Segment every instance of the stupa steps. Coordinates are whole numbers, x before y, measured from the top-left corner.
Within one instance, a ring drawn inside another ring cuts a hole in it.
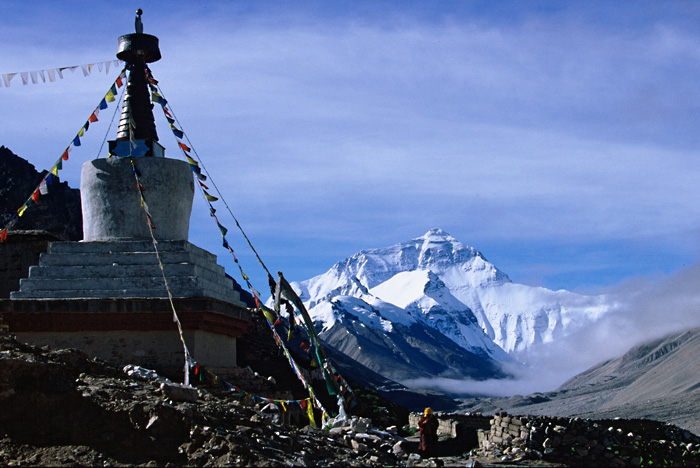
[[[186,241],[157,241],[158,258],[154,251],[153,241],[132,241],[52,242],[47,253],[42,254],[38,265],[30,267],[28,278],[20,280],[20,290],[11,293],[11,299],[66,298],[136,298],[167,297],[163,274],[164,274],[173,297],[209,297],[240,305],[240,294],[234,288],[234,281],[225,274],[224,268],[216,263],[216,256]],[[159,268],[158,257],[163,265],[163,271]]]
[[[40,291],[44,292],[66,290],[91,290],[98,291],[131,289],[166,290],[162,276],[154,277],[128,277],[96,278],[69,278],[65,279],[49,278],[45,279],[39,278],[25,279],[21,280],[21,292]],[[193,276],[167,278],[168,287],[173,291],[186,289],[197,290],[220,289],[222,285]]]
[[[161,298],[168,297],[162,277],[142,277],[138,278],[98,278],[50,279],[22,279],[20,290],[11,293],[13,299],[62,298]],[[227,287],[207,281],[200,277],[188,276],[190,277],[174,277],[168,278],[168,287],[173,297],[209,297],[229,302],[237,303],[240,297],[239,293],[233,289],[231,282]]]
[[[158,265],[124,265],[90,266],[79,265],[65,266],[31,266],[29,272],[29,279],[73,279],[78,280],[82,278],[86,279],[107,278],[128,278],[149,277],[160,278],[161,283],[163,282],[161,270]],[[225,287],[231,283],[230,279],[218,272],[203,266],[185,263],[177,264],[164,264],[163,271],[168,282],[172,278],[195,276]]]
[[[158,266],[158,259],[153,251],[149,252],[120,252],[98,253],[60,253],[42,254],[40,258],[40,266],[45,267],[60,266],[58,265],[68,266],[72,265],[79,266],[132,265],[151,265]],[[182,251],[180,252],[159,252],[160,261],[165,265],[170,264],[192,263],[192,253]]]
[[[87,242],[83,241],[79,242],[54,242],[50,244],[49,253],[54,254],[83,252],[84,253],[120,253],[124,252],[143,253],[154,253],[156,246],[159,253],[166,252],[177,252],[185,250],[199,256],[208,258],[215,262],[216,256],[186,241],[157,241],[154,248],[153,241],[147,240],[125,240],[123,241],[93,241]]]
[[[169,298],[164,287],[160,289],[136,289],[88,290],[54,290],[51,299],[102,299],[106,298],[115,299],[141,299],[145,298],[154,299],[162,299]],[[179,294],[171,292],[173,298],[208,297],[213,297],[205,291],[190,291],[186,294],[183,293]],[[33,297],[31,293],[21,292],[12,292],[13,299],[19,300],[26,299],[45,299],[44,296]],[[215,299],[226,300],[216,296]]]

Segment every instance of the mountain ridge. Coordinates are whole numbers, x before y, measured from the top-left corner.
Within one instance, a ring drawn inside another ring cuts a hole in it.
[[[431,375],[482,380],[508,377],[511,373],[504,370],[527,360],[530,348],[546,346],[566,337],[570,331],[590,324],[607,311],[608,305],[604,297],[582,295],[562,290],[556,291],[513,283],[507,274],[488,261],[481,252],[462,243],[442,229],[433,228],[422,236],[387,247],[363,250],[336,263],[327,272],[304,281],[291,283],[309,311],[327,345],[346,352],[366,364],[374,371],[394,380],[405,381],[430,376],[430,368],[418,367],[401,371],[387,367],[383,369],[376,363],[385,361],[378,348],[361,352],[344,342],[351,334],[357,342],[361,326],[349,326],[354,320],[374,331],[363,333],[385,343],[383,352],[392,356],[394,345],[391,340],[398,339],[397,329],[409,334],[413,330],[431,329],[442,335],[441,346],[460,347],[475,359],[484,360],[476,367],[487,371],[479,375],[459,371],[460,365],[452,363],[450,369],[439,368]],[[414,356],[405,362],[428,362],[425,348],[415,347]],[[343,330],[330,332],[336,327]]]
[[[570,417],[575,416],[592,419],[615,418],[639,418],[666,421],[700,435],[700,421],[696,418],[700,410],[700,362],[696,359],[700,352],[700,328],[693,328],[638,344],[619,357],[601,362],[569,379],[554,391],[506,398],[485,398],[467,399],[463,401],[462,411],[472,412],[477,411],[489,414],[504,411],[514,414],[552,415]]]

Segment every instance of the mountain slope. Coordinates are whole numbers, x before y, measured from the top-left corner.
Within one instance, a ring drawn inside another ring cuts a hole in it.
[[[643,418],[659,420],[671,423],[700,434],[700,422],[697,417],[700,412],[700,362],[697,358],[700,354],[700,328],[695,328],[635,346],[621,357],[603,362],[570,379],[554,392],[504,398],[491,398],[465,401],[464,409],[470,411],[494,412],[504,410],[519,414],[542,414],[564,416],[580,416],[588,418]]]

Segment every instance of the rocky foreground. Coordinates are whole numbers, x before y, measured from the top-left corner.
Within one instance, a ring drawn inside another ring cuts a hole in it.
[[[350,426],[331,430],[280,424],[278,411],[270,411],[268,403],[222,390],[198,388],[193,399],[187,392],[177,394],[177,385],[164,385],[162,378],[132,376],[76,350],[52,350],[21,344],[6,335],[0,338],[0,465],[103,466],[223,466],[396,466],[408,455],[396,445],[400,438],[394,434],[370,426],[370,420],[355,418]]]
[[[0,466],[383,466],[561,466],[576,465],[585,460],[595,467],[613,461],[619,466],[647,466],[650,461],[682,466],[693,466],[700,461],[699,438],[657,422],[664,429],[652,438],[666,438],[660,442],[647,440],[652,434],[623,432],[616,427],[594,439],[589,429],[596,426],[578,419],[573,424],[579,432],[574,437],[560,420],[549,428],[516,424],[512,418],[493,418],[490,422],[491,431],[481,431],[481,448],[465,445],[459,437],[442,436],[440,446],[447,448],[438,460],[423,460],[415,453],[416,439],[396,427],[376,427],[369,418],[351,417],[335,427],[323,429],[311,427],[301,411],[286,421],[274,405],[246,394],[227,391],[216,385],[185,387],[138,368],[118,369],[76,350],[40,348],[20,343],[9,335],[0,335]],[[595,440],[616,442],[614,447],[590,447]],[[615,457],[590,458],[596,453],[615,453]],[[451,415],[441,415],[448,427]],[[479,420],[489,425],[488,417],[478,416]],[[385,423],[384,418],[374,418],[374,422]],[[518,433],[511,436],[506,432],[512,429]],[[526,437],[520,434],[527,426]]]

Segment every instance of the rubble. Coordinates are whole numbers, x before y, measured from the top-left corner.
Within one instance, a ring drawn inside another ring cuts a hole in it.
[[[268,401],[215,386],[190,387],[175,383],[147,369],[128,367],[122,371],[74,349],[53,350],[19,343],[13,337],[0,334],[0,466],[225,466],[334,466],[495,466],[502,464],[525,466],[658,466],[662,465],[693,466],[700,464],[700,437],[671,425],[647,420],[615,420],[595,421],[577,418],[517,417],[502,413],[491,418],[480,415],[437,414],[441,421],[440,458],[424,460],[417,453],[417,436],[408,436],[395,426],[377,427],[371,418],[344,415],[331,419],[324,429],[308,426],[308,419],[299,416],[295,425]],[[248,375],[253,388],[272,389],[269,378],[241,369],[241,376]],[[471,434],[479,441],[471,445]]]
[[[406,452],[395,453],[394,448],[402,439],[389,431],[373,427],[369,419],[348,416],[345,424],[330,430],[281,424],[275,413],[262,410],[268,403],[218,388],[194,388],[166,381],[155,373],[131,367],[124,372],[76,350],[53,350],[25,345],[8,336],[1,336],[0,344],[0,465],[59,466],[217,466],[225,465],[268,466],[400,466],[408,456]]]

